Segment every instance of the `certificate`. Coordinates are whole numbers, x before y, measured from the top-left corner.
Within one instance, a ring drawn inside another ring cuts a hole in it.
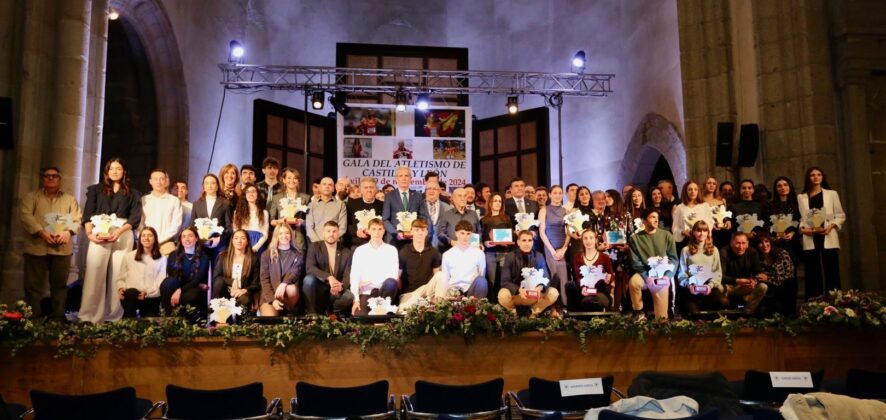
[[[511,229],[493,229],[492,231],[493,237],[492,242],[499,243],[508,243],[513,242],[513,235]]]
[[[625,244],[626,240],[624,232],[620,231],[605,231],[606,238],[606,242],[610,244]]]

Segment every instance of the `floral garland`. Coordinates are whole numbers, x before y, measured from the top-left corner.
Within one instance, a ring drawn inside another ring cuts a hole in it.
[[[373,325],[339,319],[335,315],[304,319],[287,319],[278,325],[261,325],[247,318],[238,324],[207,328],[191,323],[188,317],[173,316],[142,320],[128,319],[110,323],[34,323],[30,307],[20,301],[12,308],[0,304],[0,345],[9,347],[13,355],[27,346],[46,345],[56,347],[56,357],[70,356],[91,358],[104,346],[119,347],[129,345],[143,347],[161,347],[169,342],[188,343],[199,337],[220,337],[225,347],[235,340],[245,339],[254,341],[278,354],[284,354],[303,342],[345,341],[358,345],[363,352],[372,346],[380,345],[391,350],[397,350],[425,336],[461,336],[469,344],[481,336],[504,337],[530,332],[542,333],[545,340],[553,333],[562,332],[576,337],[582,350],[588,351],[588,341],[595,337],[623,337],[645,343],[646,337],[654,335],[663,336],[723,334],[730,352],[734,335],[745,330],[780,330],[792,336],[805,328],[828,326],[849,326],[859,328],[883,328],[886,324],[886,305],[879,294],[854,291],[832,291],[828,295],[805,302],[797,319],[788,319],[779,315],[765,319],[730,319],[723,317],[710,321],[695,320],[663,321],[648,320],[639,322],[622,315],[593,318],[589,320],[546,318],[522,318],[485,299],[465,298],[445,300],[434,305],[421,305],[411,308],[404,317],[391,319],[388,323]]]

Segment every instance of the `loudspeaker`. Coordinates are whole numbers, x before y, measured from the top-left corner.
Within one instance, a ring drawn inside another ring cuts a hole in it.
[[[12,112],[12,102],[11,98],[5,97],[0,97],[0,149],[13,149],[14,144],[13,139]]]
[[[732,154],[734,135],[734,123],[728,122],[719,122],[717,125],[716,161],[716,166],[732,167]]]
[[[759,128],[757,124],[745,124],[740,127],[738,159],[738,166],[745,167],[751,167],[755,164],[759,150]]]

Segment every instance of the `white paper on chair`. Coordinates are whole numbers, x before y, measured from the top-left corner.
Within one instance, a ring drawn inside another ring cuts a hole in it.
[[[534,290],[538,285],[547,286],[550,280],[544,277],[545,271],[530,267],[526,267],[521,270],[521,275],[523,279],[519,287],[529,290]]]
[[[73,222],[70,214],[54,213],[46,213],[44,217],[46,231],[52,234],[59,234],[65,231],[72,231],[76,229],[76,226]]]
[[[594,290],[597,283],[602,280],[606,281],[607,273],[604,272],[602,267],[597,265],[584,265],[580,267],[580,273],[582,277],[580,281],[580,286],[589,288]]]
[[[539,221],[535,217],[534,213],[516,213],[514,217],[515,217],[516,225],[515,229],[517,232],[525,230],[528,230],[532,227],[539,227]]]
[[[587,378],[585,379],[563,380],[559,381],[561,397],[568,397],[582,395],[600,395],[604,394],[602,378]]]
[[[304,213],[308,211],[308,207],[306,204],[302,203],[302,199],[300,197],[292,198],[284,197],[279,200],[280,214],[280,218],[294,218],[296,214],[300,213]]]
[[[224,232],[224,228],[218,225],[218,221],[217,218],[199,218],[194,220],[194,225],[198,233],[199,239],[206,240],[215,235],[219,235]]]
[[[744,233],[748,234],[752,233],[754,229],[759,227],[763,227],[764,222],[759,220],[756,213],[752,213],[750,214],[744,214],[736,216],[737,230]]]
[[[93,225],[93,234],[108,234],[117,229],[122,227],[126,223],[126,219],[118,218],[116,214],[99,214],[91,217],[90,221]]]
[[[814,387],[811,374],[810,372],[769,372],[773,388],[812,388]]]
[[[404,211],[396,213],[396,217],[398,221],[397,230],[400,232],[410,232],[412,224],[417,218],[417,212],[410,212]]]

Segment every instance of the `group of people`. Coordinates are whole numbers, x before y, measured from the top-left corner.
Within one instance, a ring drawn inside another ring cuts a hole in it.
[[[837,193],[829,189],[821,168],[808,169],[803,192],[797,195],[790,180],[779,176],[768,199],[751,180],[740,181],[738,197],[731,182],[686,182],[678,199],[673,183],[664,180],[646,193],[628,184],[623,190],[594,191],[579,185],[534,187],[515,177],[501,195],[482,183],[446,191],[438,174],[429,171],[422,180],[414,180],[410,168],[396,168],[394,185],[379,192],[375,178],[365,177],[355,186],[347,178],[314,180],[310,195],[300,191],[301,173],[268,157],[262,164],[263,181],[256,183],[256,167],[228,165],[203,177],[199,199],[189,203],[187,182],[176,182],[171,193],[169,175],[160,168],[150,173],[151,192],[143,196],[131,187],[124,162],[113,158],[105,164],[100,183],[88,188],[82,213],[75,198],[61,190],[61,172],[52,166],[41,171],[41,188],[23,197],[20,215],[26,232],[24,253],[26,301],[38,309],[48,282],[52,308],[46,316],[63,317],[73,237],[82,231],[88,239],[79,320],[96,323],[125,317],[152,316],[186,306],[196,308],[195,320],[206,315],[208,298],[232,298],[248,312],[264,316],[332,313],[366,315],[377,298],[388,298],[401,314],[413,305],[461,296],[485,297],[512,311],[559,316],[562,312],[629,311],[644,318],[644,290],[648,290],[656,319],[738,306],[750,315],[774,311],[791,314],[797,305],[797,262],[804,262],[806,297],[840,286],[836,236],[845,219]],[[423,192],[412,189],[415,184],[425,187]]]

